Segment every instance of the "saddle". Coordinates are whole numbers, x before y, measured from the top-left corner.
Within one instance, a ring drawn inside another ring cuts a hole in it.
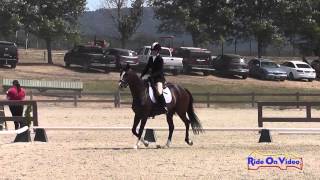
[[[147,97],[148,95],[152,102],[152,108],[151,113],[149,116],[149,117],[153,117],[157,115],[164,114],[165,112],[158,102],[157,101],[156,93],[157,95],[155,84],[150,81],[151,80],[146,80],[145,82],[148,90],[147,91]],[[170,90],[166,83],[164,84],[163,93],[164,97],[167,104],[172,102],[172,95]]]
[[[155,84],[151,78],[149,77],[145,82],[145,84],[148,88],[148,94],[150,98],[153,103],[157,103],[157,99],[156,96],[157,92]],[[172,95],[167,82],[164,82],[163,89],[163,93],[166,103],[171,103],[172,99]]]

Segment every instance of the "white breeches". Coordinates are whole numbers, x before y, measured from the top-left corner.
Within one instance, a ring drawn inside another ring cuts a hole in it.
[[[161,82],[157,82],[156,85],[156,91],[157,89],[158,96],[162,94],[163,92],[163,83]]]

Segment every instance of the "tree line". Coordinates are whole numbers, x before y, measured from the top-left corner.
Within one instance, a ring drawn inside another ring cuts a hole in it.
[[[219,42],[255,39],[257,43],[258,56],[261,57],[264,48],[271,44],[280,46],[286,42],[290,42],[295,47],[299,49],[302,55],[307,55],[312,54],[318,56],[320,55],[320,0],[314,0],[201,0],[104,0],[102,7],[112,9],[105,17],[113,19],[113,27],[118,33],[118,38],[121,42],[121,46],[125,48],[128,41],[136,32],[141,22],[144,6],[150,6],[154,8],[155,13],[155,17],[151,17],[159,20],[160,24],[158,28],[159,32],[169,32],[175,34],[188,33],[192,38],[193,46],[202,46],[213,43]],[[21,29],[44,40],[46,44],[48,52],[48,63],[52,63],[51,48],[52,42],[58,38],[63,38],[75,42],[79,41],[80,35],[78,25],[78,19],[85,10],[86,0],[57,0],[53,1],[41,0],[0,0],[0,37],[6,37]]]
[[[161,23],[159,27],[159,32],[173,32],[177,33],[188,32],[192,37],[194,46],[218,41],[239,40],[244,40],[253,39],[257,41],[258,56],[261,57],[264,48],[271,44],[281,45],[286,42],[290,42],[295,47],[297,47],[302,55],[307,55],[312,54],[318,56],[320,55],[320,0],[213,0],[174,0],[151,0],[150,3],[155,9],[156,13],[156,17]]]

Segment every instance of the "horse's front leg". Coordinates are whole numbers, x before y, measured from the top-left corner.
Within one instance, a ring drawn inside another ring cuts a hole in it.
[[[140,122],[140,118],[137,114],[136,116],[135,114],[134,121],[132,128],[132,132],[134,136],[135,135],[138,139],[137,127]]]
[[[141,141],[143,142],[146,147],[147,145],[148,147],[149,143],[141,139],[144,129],[145,126],[147,121],[147,118],[142,118],[141,121],[138,134],[137,135],[138,139],[136,144],[135,147],[136,148],[140,147],[139,146],[139,142]]]
[[[173,116],[173,114],[172,113],[168,113],[167,116],[167,121],[169,128],[169,133],[167,142],[165,146],[168,147],[170,147],[173,133],[174,129]]]

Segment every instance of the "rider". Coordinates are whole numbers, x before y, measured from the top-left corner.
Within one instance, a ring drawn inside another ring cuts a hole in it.
[[[165,82],[163,66],[163,59],[160,54],[161,49],[161,45],[157,42],[154,42],[151,47],[152,53],[153,56],[150,56],[148,62],[146,66],[141,74],[140,78],[141,78],[148,72],[149,68],[151,69],[151,73],[150,76],[152,83],[154,83],[156,87],[156,92],[158,97],[157,99],[159,103],[164,109],[167,113],[167,109],[165,100],[163,94],[163,87]]]

